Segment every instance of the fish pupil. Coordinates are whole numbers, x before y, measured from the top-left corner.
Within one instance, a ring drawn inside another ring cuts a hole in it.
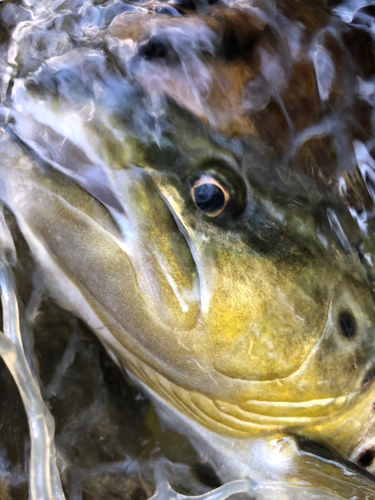
[[[225,198],[224,193],[220,187],[214,184],[210,183],[205,183],[197,186],[194,190],[194,194],[195,202],[198,208],[202,211],[207,213],[219,211],[224,205],[225,203]]]
[[[356,333],[357,328],[355,319],[354,318],[350,312],[344,311],[339,316],[339,325],[342,335],[347,338],[353,338]]]

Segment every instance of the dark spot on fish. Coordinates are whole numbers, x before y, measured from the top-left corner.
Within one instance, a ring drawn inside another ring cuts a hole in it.
[[[375,367],[374,367],[370,369],[365,376],[362,382],[362,386],[363,388],[369,383],[373,380],[375,379]],[[374,404],[375,406],[375,403]]]
[[[371,412],[374,413],[375,413],[375,401],[374,401],[371,408]]]
[[[165,40],[164,40],[159,36],[153,36],[146,42],[140,45],[138,50],[138,54],[148,59],[163,58],[167,55],[168,51],[168,46]]]
[[[344,337],[350,339],[354,337],[356,333],[357,329],[356,321],[355,320],[352,314],[348,311],[343,311],[339,316],[338,321],[339,327],[341,332]]]
[[[361,453],[357,459],[357,462],[361,467],[366,468],[370,466],[374,462],[375,454],[375,449],[373,448],[369,448]]]
[[[217,476],[215,472],[209,464],[205,463],[197,463],[194,467],[194,471],[200,482],[206,485],[210,488],[214,489],[220,487],[222,484]]]

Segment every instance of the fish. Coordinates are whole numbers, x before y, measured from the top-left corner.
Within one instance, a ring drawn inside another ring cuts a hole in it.
[[[327,252],[323,245],[309,236],[314,222],[310,212],[299,205],[266,203],[250,184],[251,155],[239,161],[232,152],[211,139],[197,120],[187,120],[186,111],[170,107],[168,146],[160,148],[153,144],[119,145],[118,156],[127,156],[127,163],[112,171],[124,212],[115,214],[69,177],[52,168],[46,174],[5,131],[0,143],[2,159],[0,197],[11,210],[42,271],[46,287],[61,306],[83,319],[165,413],[164,420],[177,420],[212,458],[221,480],[250,476],[256,479],[289,481],[297,476],[328,491],[353,496],[357,490],[373,495],[373,479],[319,457],[312,468],[313,454],[300,451],[299,439],[309,440],[365,466],[371,461],[373,432],[374,324],[373,293],[361,264],[337,249]],[[277,212],[288,209],[288,219],[277,219]]]
[[[201,456],[206,458],[222,482],[250,477],[256,481],[280,481],[286,484],[318,489],[341,498],[375,498],[375,409],[375,378],[374,295],[371,265],[374,237],[360,225],[360,218],[331,190],[266,147],[263,136],[249,135],[249,123],[240,137],[229,126],[225,116],[225,130],[218,128],[217,114],[203,119],[192,96],[177,96],[168,79],[166,93],[150,94],[142,65],[167,50],[160,40],[136,47],[142,58],[128,65],[126,75],[120,65],[110,65],[102,50],[100,36],[90,48],[78,46],[52,58],[34,72],[14,78],[10,100],[6,102],[0,140],[0,200],[12,213],[42,272],[44,285],[59,305],[84,321],[152,401],[162,421],[186,435]],[[133,38],[137,40],[138,12],[120,15],[105,33],[125,62],[135,53],[133,40],[115,44],[113,38],[127,19],[134,30]],[[322,100],[327,100],[334,82],[317,81]],[[213,54],[215,39],[197,38],[204,50]],[[322,48],[314,56],[318,66],[330,64]],[[207,33],[207,24],[202,23],[199,33]],[[346,184],[358,182],[347,174]],[[168,30],[176,21],[167,20]]]

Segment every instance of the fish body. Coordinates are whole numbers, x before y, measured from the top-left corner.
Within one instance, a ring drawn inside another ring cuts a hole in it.
[[[372,258],[373,238],[369,232],[366,236],[337,196],[296,170],[289,184],[285,181],[291,168],[288,162],[271,154],[262,141],[246,132],[240,139],[218,131],[172,94],[150,102],[129,75],[142,74],[140,66],[128,65],[126,77],[117,66],[111,67],[101,51],[79,47],[53,59],[30,76],[16,78],[6,108],[10,116],[1,132],[0,199],[12,212],[43,273],[45,285],[60,305],[86,321],[105,345],[151,397],[163,418],[187,434],[224,481],[249,476],[259,481],[278,480],[317,487],[343,498],[375,498],[375,484],[370,472],[374,471],[375,443],[374,383],[375,375],[374,298],[368,262]],[[128,41],[122,46],[124,59],[133,45]],[[112,37],[120,27],[117,21],[108,29]],[[367,261],[361,249],[366,239]],[[148,58],[152,47],[141,48]]]

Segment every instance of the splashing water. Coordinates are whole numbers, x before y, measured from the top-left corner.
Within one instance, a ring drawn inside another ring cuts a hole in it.
[[[23,345],[27,345],[27,330],[23,328],[24,339],[22,339],[15,285],[10,268],[5,256],[5,244],[6,237],[2,237],[0,272],[1,297],[3,312],[4,334],[0,333],[0,353],[13,377],[19,390],[27,414],[30,434],[30,499],[65,500],[55,460],[54,433],[54,421],[41,396],[31,352],[27,358]]]

